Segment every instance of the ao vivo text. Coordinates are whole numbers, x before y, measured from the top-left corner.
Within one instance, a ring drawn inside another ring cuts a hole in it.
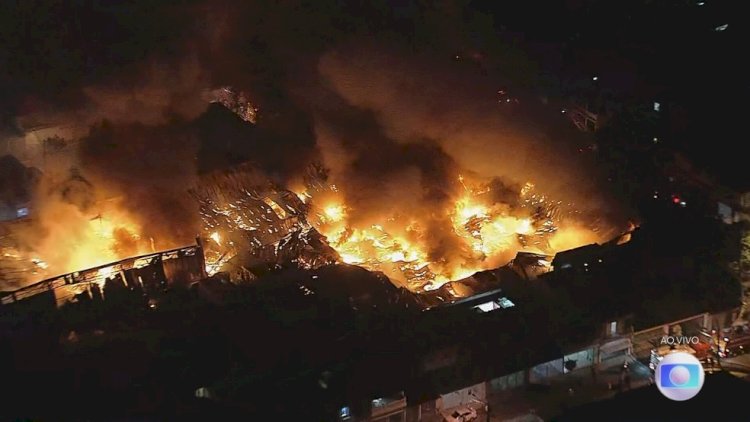
[[[699,344],[699,336],[663,336],[661,339],[661,344],[672,345],[680,345]]]

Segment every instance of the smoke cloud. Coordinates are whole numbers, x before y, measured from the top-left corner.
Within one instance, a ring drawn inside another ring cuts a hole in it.
[[[67,65],[51,61],[57,82],[22,67],[9,69],[0,85],[28,86],[38,101],[50,104],[54,112],[31,111],[48,120],[75,122],[87,128],[60,170],[42,184],[35,197],[39,225],[23,235],[24,242],[50,252],[50,264],[68,270],[83,263],[69,253],[77,244],[96,243],[80,237],[107,230],[114,257],[191,243],[200,229],[196,205],[186,192],[201,172],[252,161],[276,182],[287,184],[300,178],[308,164],[320,159],[330,171],[331,179],[344,193],[352,224],[400,225],[417,220],[429,237],[429,260],[459,262],[471,254],[456,239],[444,211],[463,190],[458,175],[492,180],[495,199],[512,209],[524,182],[533,182],[543,194],[574,204],[583,213],[615,220],[617,207],[599,187],[592,166],[575,153],[576,134],[531,95],[513,87],[508,77],[529,66],[503,54],[497,70],[450,60],[457,48],[467,47],[465,28],[490,28],[460,14],[461,7],[414,6],[358,13],[334,1],[323,1],[312,11],[285,4],[195,1],[154,8],[152,2],[135,2],[90,15],[69,10],[48,10],[49,15],[76,15],[80,28],[61,28],[59,36],[71,47],[60,49]],[[255,127],[208,106],[206,90],[227,84],[248,93],[260,108],[260,121]],[[503,89],[521,101],[517,108],[498,103],[497,91]],[[86,34],[102,26],[113,28],[100,42]],[[28,98],[16,90],[14,111]],[[375,12],[383,19],[375,24],[370,18]],[[401,216],[384,222],[381,216]]]
[[[554,251],[606,240],[625,227],[621,203],[603,188],[594,162],[579,150],[586,140],[559,116],[559,110],[548,110],[538,98],[515,86],[501,73],[490,75],[429,51],[419,52],[364,42],[354,42],[326,52],[318,60],[319,91],[306,92],[304,96],[314,115],[319,147],[333,183],[342,191],[349,211],[348,220],[353,227],[383,226],[386,232],[406,237],[406,241],[424,248],[431,270],[438,274],[457,276],[480,266],[488,268],[505,264],[515,256],[516,251],[527,248],[517,239],[505,237],[502,233],[521,219],[529,218],[534,212],[520,203],[522,188],[529,182],[536,193],[556,202],[566,217],[547,246]],[[491,197],[483,200],[493,215],[508,215],[508,221],[484,226],[481,230],[484,246],[494,251],[488,256],[481,256],[476,247],[456,233],[455,202],[469,195],[463,180],[489,183]],[[404,230],[417,222],[419,230]],[[490,239],[508,243],[492,244]]]
[[[137,123],[148,125],[159,125],[176,118],[187,120],[195,118],[205,111],[208,103],[203,93],[211,84],[210,77],[195,56],[189,56],[176,63],[167,63],[154,60],[135,69],[132,81],[120,76],[110,81],[96,85],[84,87],[83,91],[88,101],[85,109],[87,122],[93,123],[103,120],[122,124]]]
[[[319,72],[326,83],[352,107],[369,111],[377,122],[378,130],[392,142],[406,147],[427,142],[437,146],[423,160],[450,160],[456,168],[491,178],[496,176],[508,184],[519,186],[531,181],[541,192],[574,204],[579,210],[595,214],[609,214],[617,209],[608,194],[601,189],[596,170],[579,152],[581,137],[563,125],[557,110],[541,110],[538,99],[528,96],[521,90],[516,90],[515,99],[521,100],[519,105],[498,102],[497,90],[509,91],[513,95],[513,89],[503,82],[502,74],[489,77],[443,58],[408,55],[394,50],[342,48],[326,54],[320,59]],[[392,161],[401,159],[398,154],[383,152],[378,162],[385,172]],[[371,143],[372,150],[382,148],[381,143]]]
[[[119,198],[122,205],[137,218],[143,236],[155,239],[156,247],[163,248],[192,242],[199,231],[196,216],[198,206],[186,196],[186,188],[195,182],[197,175],[196,153],[197,149],[196,140],[182,121],[159,126],[131,125],[111,125],[106,122],[93,128],[80,146],[79,157],[81,167],[93,185],[110,196]]]

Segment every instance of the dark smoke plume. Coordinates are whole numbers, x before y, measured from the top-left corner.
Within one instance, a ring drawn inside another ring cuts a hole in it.
[[[156,247],[161,249],[181,243],[190,243],[199,231],[196,216],[198,206],[186,196],[186,187],[193,183],[196,176],[196,142],[185,123],[179,122],[158,126],[147,126],[139,124],[115,125],[105,122],[92,128],[89,135],[83,139],[79,153],[80,165],[86,177],[96,188],[113,196],[122,195],[121,204],[137,218],[143,230],[142,235],[156,240]]]
[[[200,173],[245,162],[254,163],[278,183],[289,183],[302,177],[309,163],[322,160],[362,223],[382,215],[404,213],[429,225],[433,259],[463,252],[453,242],[440,213],[459,192],[458,174],[485,176],[504,188],[494,192],[506,202],[525,182],[532,181],[538,188],[591,214],[608,216],[618,209],[594,182],[590,165],[574,155],[576,135],[526,90],[535,78],[533,63],[496,41],[491,20],[480,14],[469,15],[463,2],[449,2],[440,6],[411,3],[403,5],[359,5],[323,0],[308,7],[282,2],[187,1],[154,5],[150,0],[104,5],[21,2],[2,12],[0,59],[0,87],[8,88],[3,110],[72,121],[87,128],[71,165],[76,171],[68,182],[50,181],[36,195],[49,243],[70,236],[52,235],[59,227],[48,222],[72,211],[83,224],[96,216],[92,202],[112,200],[143,228],[142,239],[154,239],[156,249],[190,241],[199,229],[195,206],[185,192]],[[254,127],[206,102],[205,91],[226,84],[248,93],[260,109],[260,122]],[[512,112],[500,107],[495,93],[503,88],[521,99],[521,108]],[[478,49],[477,60],[456,62],[454,55]],[[133,249],[132,239],[120,231],[118,237],[124,249]],[[21,20],[31,26],[24,32],[18,25]],[[47,29],[45,17],[56,23]]]
[[[578,154],[580,138],[565,126],[548,123],[558,121],[556,110],[540,110],[537,100],[528,96],[521,90],[516,91],[521,104],[513,109],[497,102],[498,89],[513,91],[501,75],[483,77],[468,69],[432,55],[415,56],[396,49],[375,48],[368,50],[357,46],[334,51],[321,57],[319,69],[323,78],[350,106],[370,111],[378,123],[378,130],[399,145],[411,145],[427,140],[439,146],[440,151],[451,158],[462,171],[469,171],[488,177],[498,177],[512,184],[534,183],[540,191],[567,202],[575,203],[579,209],[609,214],[612,201],[600,189],[594,166]],[[400,160],[395,154],[376,161],[386,167],[391,160]]]

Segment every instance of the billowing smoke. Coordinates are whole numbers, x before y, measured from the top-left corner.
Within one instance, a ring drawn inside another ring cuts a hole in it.
[[[199,228],[196,224],[196,205],[186,197],[186,187],[191,185],[197,175],[196,153],[197,149],[195,139],[182,121],[159,126],[144,126],[139,124],[121,125],[110,125],[105,122],[91,130],[80,146],[79,157],[81,167],[93,185],[112,196],[137,219],[143,236],[155,239],[155,247],[164,248],[193,241]]]
[[[136,66],[129,76],[118,75],[110,81],[82,88],[88,102],[84,110],[86,119],[93,123],[105,120],[120,124],[137,123],[145,125],[156,125],[163,124],[173,119],[189,120],[198,116],[206,109],[207,101],[202,95],[202,91],[211,86],[211,80],[196,56],[187,56],[174,63],[155,60]]]
[[[52,112],[32,111],[82,126],[72,155],[52,165],[35,198],[36,225],[24,231],[23,242],[44,253],[51,266],[67,271],[94,264],[76,255],[94,256],[100,251],[75,251],[79,244],[100,244],[85,237],[103,235],[108,259],[190,243],[200,230],[196,206],[186,192],[201,173],[245,162],[255,163],[276,182],[293,186],[311,162],[320,161],[330,170],[330,183],[338,186],[345,198],[349,222],[362,227],[376,224],[402,231],[408,223],[428,246],[426,260],[436,263],[469,261],[473,252],[455,237],[453,223],[445,212],[467,190],[458,177],[490,181],[494,204],[502,203],[512,215],[524,184],[531,181],[539,191],[580,210],[584,226],[596,215],[614,221],[611,203],[598,188],[595,175],[571,147],[572,130],[507,78],[526,66],[511,59],[492,71],[451,60],[458,47],[466,46],[463,29],[479,27],[461,15],[460,8],[424,6],[372,11],[362,16],[334,1],[323,1],[311,10],[300,10],[292,5],[197,1],[159,8],[144,0],[89,16],[72,10],[28,11],[32,14],[71,15],[78,28],[64,23],[58,35],[68,48],[59,49],[64,61],[51,63],[60,79],[55,81],[21,67],[0,79],[2,86],[28,86],[39,102],[53,104]],[[206,90],[229,84],[248,93],[260,108],[260,121],[254,126],[206,102]],[[500,89],[520,101],[516,108],[497,103]],[[88,31],[112,27],[100,41],[91,37]],[[28,99],[17,90],[13,110]],[[369,16],[378,12],[383,22],[373,23]],[[41,51],[36,60],[55,60]],[[420,18],[406,23],[403,14]]]
[[[420,160],[451,161],[459,171],[471,171],[486,177],[498,177],[507,183],[518,186],[530,181],[542,192],[575,205],[580,210],[603,215],[616,210],[611,198],[602,190],[594,167],[577,153],[582,138],[563,125],[558,110],[540,110],[539,100],[507,85],[501,74],[490,77],[440,57],[416,56],[394,50],[353,47],[332,51],[321,58],[319,67],[321,78],[350,105],[366,112],[377,122],[377,130],[392,143],[408,148],[433,143],[432,153],[420,156]],[[409,159],[397,151],[389,152],[382,142],[363,140],[371,150],[385,149],[375,155],[375,166],[386,172],[393,161],[402,162]],[[503,101],[498,102],[498,90],[506,91],[521,103],[509,106]],[[341,137],[362,138],[361,131],[354,130]],[[438,180],[437,184],[446,185],[446,180]]]
[[[22,130],[40,124],[57,126],[65,139],[48,149],[32,164],[42,167],[45,174],[33,193],[31,223],[12,228],[15,248],[43,263],[27,281],[105,263],[119,258],[192,243],[201,229],[196,204],[186,192],[201,173],[251,160],[282,182],[296,166],[303,168],[309,150],[314,149],[314,138],[303,117],[286,122],[272,111],[262,126],[251,127],[228,111],[210,107],[210,91],[222,85],[235,84],[241,89],[258,80],[257,72],[233,69],[242,54],[225,36],[245,26],[242,22],[227,22],[237,5],[193,2],[155,7],[149,0],[102,8],[78,5],[17,5],[10,15],[28,15],[30,21],[69,16],[47,30],[32,32],[46,42],[24,40],[12,25],[0,48],[0,58],[33,56],[34,62],[11,61],[0,76],[0,86],[16,87],[3,98],[12,110],[21,118]],[[290,138],[286,146],[296,145],[297,154],[285,160],[284,138]],[[54,55],[37,50],[40,45],[58,46]],[[278,87],[263,88],[275,93]]]
[[[45,174],[35,191],[31,206],[32,218],[29,224],[13,227],[14,241],[21,252],[43,263],[42,268],[27,276],[27,282],[98,265],[119,259],[192,243],[199,230],[196,204],[187,197],[186,190],[197,176],[199,139],[191,123],[201,116],[209,106],[204,93],[211,85],[206,73],[193,55],[171,61],[155,60],[135,64],[100,81],[80,87],[80,101],[67,108],[48,106],[31,114],[35,119],[60,125],[66,137],[57,149],[44,145],[44,160],[40,164]]]
[[[325,162],[332,170],[331,181],[343,190],[352,225],[366,227],[376,224],[391,230],[390,224],[401,225],[415,220],[425,226],[424,231],[430,238],[428,255],[433,262],[446,261],[457,262],[465,251],[452,232],[448,216],[444,211],[450,208],[460,189],[456,178],[458,169],[454,160],[443,151],[439,145],[428,140],[410,143],[399,143],[384,135],[372,113],[344,107],[325,117],[318,117],[318,138]],[[398,220],[386,220],[391,216],[401,216]]]
[[[602,186],[596,167],[580,154],[581,136],[559,117],[559,111],[546,109],[538,99],[515,87],[502,75],[484,76],[475,69],[442,57],[361,43],[356,43],[323,53],[317,65],[323,93],[306,94],[314,111],[318,141],[326,166],[331,169],[330,180],[342,192],[348,211],[348,223],[355,227],[383,226],[387,233],[397,233],[425,249],[423,259],[437,273],[456,277],[465,270],[501,265],[512,259],[516,252],[529,246],[506,236],[507,230],[529,231],[523,227],[509,228],[531,218],[541,225],[546,218],[559,222],[542,250],[557,251],[607,239],[625,226],[619,212],[622,207]],[[540,220],[534,207],[522,202],[524,186],[533,186],[535,194],[554,204]],[[474,196],[472,182],[483,184],[489,193],[481,199],[482,210],[455,210],[461,199]],[[414,221],[421,225],[414,236],[403,228]],[[480,222],[488,211],[494,223]],[[508,244],[491,244],[491,238],[501,238]],[[466,229],[456,219],[474,226]],[[466,211],[466,218],[455,216]],[[362,259],[352,255],[353,263]],[[529,229],[543,231],[545,227]]]

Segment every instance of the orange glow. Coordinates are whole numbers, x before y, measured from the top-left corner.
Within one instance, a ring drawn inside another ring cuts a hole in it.
[[[121,248],[119,244],[121,240],[118,236],[124,236],[124,241],[133,241],[137,242],[140,238],[137,233],[139,232],[138,227],[130,221],[115,221],[102,217],[91,219],[80,237],[79,241],[73,250],[65,272],[91,267],[146,252],[136,245],[128,245],[129,247]]]
[[[118,236],[123,235],[135,241],[140,239],[138,234],[139,230],[137,226],[131,222],[123,220],[117,221],[103,217],[90,220],[89,227],[89,233],[84,233],[85,241],[77,247],[71,261],[80,263],[74,268],[85,268],[119,259],[132,254],[137,254],[141,252],[137,246],[131,250],[120,250]]]
[[[539,213],[538,208],[552,204],[548,198],[534,193],[535,185],[526,182],[519,193],[519,200],[525,204],[512,210],[507,204],[492,203],[489,184],[473,183],[463,176],[458,176],[458,181],[464,189],[463,195],[454,199],[453,206],[441,211],[451,226],[458,249],[465,250],[450,257],[430,257],[430,233],[425,232],[420,221],[403,221],[402,217],[394,215],[383,215],[376,224],[354,224],[350,218],[357,214],[346,207],[344,199],[340,197],[333,201],[328,200],[319,212],[320,218],[315,227],[327,238],[329,243],[338,252],[342,262],[361,266],[374,271],[381,271],[392,279],[415,291],[436,289],[447,282],[467,277],[481,270],[495,268],[508,262],[519,251],[553,254],[557,251],[583,245],[597,238],[596,234],[589,229],[555,221],[551,213]]]
[[[151,251],[150,243],[141,238],[141,227],[129,214],[123,211],[116,203],[102,203],[96,215],[84,214],[77,208],[71,205],[59,203],[49,204],[40,211],[39,220],[49,235],[41,237],[35,247],[39,268],[45,271],[37,273],[37,277],[44,278],[95,267],[129,257],[147,253]]]

